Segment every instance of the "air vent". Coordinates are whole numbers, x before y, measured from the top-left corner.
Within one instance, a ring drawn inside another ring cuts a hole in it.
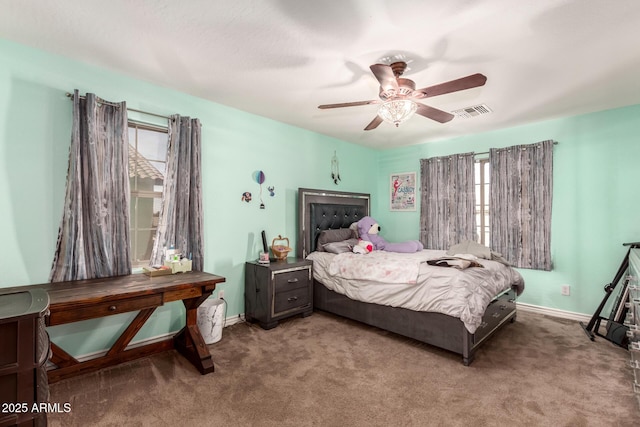
[[[492,111],[488,106],[484,104],[479,104],[481,105],[477,105],[457,110],[451,111],[455,116],[463,118],[472,118],[477,116],[491,113]]]

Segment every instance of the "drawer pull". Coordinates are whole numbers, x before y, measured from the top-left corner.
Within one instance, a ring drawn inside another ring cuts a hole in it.
[[[294,279],[290,279],[289,278],[288,283],[296,283],[298,282],[298,278],[292,278]]]
[[[289,296],[288,301],[291,302],[297,301],[298,297],[296,296],[292,297],[290,297]]]
[[[118,308],[114,305],[110,306],[108,308],[109,311],[114,311]]]

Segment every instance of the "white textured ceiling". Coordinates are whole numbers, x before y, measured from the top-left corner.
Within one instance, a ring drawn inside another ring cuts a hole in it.
[[[0,0],[0,37],[45,50],[243,110],[351,142],[375,148],[397,147],[640,103],[640,1],[636,0],[298,0],[107,0]],[[410,64],[404,76],[424,87],[480,72],[488,77],[486,86],[423,100],[426,104],[447,111],[484,103],[494,112],[470,119],[457,118],[443,125],[417,115],[397,128],[385,122],[373,131],[362,131],[377,113],[373,105],[319,111],[317,105],[377,99],[378,84],[369,69],[370,64],[392,62],[401,58]]]

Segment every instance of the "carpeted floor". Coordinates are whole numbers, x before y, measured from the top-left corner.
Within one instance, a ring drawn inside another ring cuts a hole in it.
[[[174,350],[51,385],[51,402],[70,403],[71,413],[49,415],[49,426],[432,426],[640,426],[640,408],[632,387],[633,378],[627,351],[601,338],[591,343],[576,322],[520,311],[516,322],[509,325],[479,350],[472,365],[464,367],[459,356],[354,322],[319,312],[307,318],[294,317],[269,332],[243,322],[226,328],[221,341],[210,346],[217,371],[204,377]]]

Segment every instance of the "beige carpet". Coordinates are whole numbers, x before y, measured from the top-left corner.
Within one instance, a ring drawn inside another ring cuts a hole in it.
[[[640,409],[632,388],[633,374],[627,363],[629,357],[627,351],[601,338],[591,343],[577,323],[520,311],[516,322],[509,325],[483,347],[470,367],[463,366],[459,356],[344,319],[318,312],[307,318],[296,317],[269,331],[243,323],[226,328],[221,341],[210,346],[216,369],[214,373],[202,376],[181,356],[172,351],[64,381],[51,385],[51,402],[71,403],[71,413],[49,415],[50,426],[415,426],[640,426]]]

